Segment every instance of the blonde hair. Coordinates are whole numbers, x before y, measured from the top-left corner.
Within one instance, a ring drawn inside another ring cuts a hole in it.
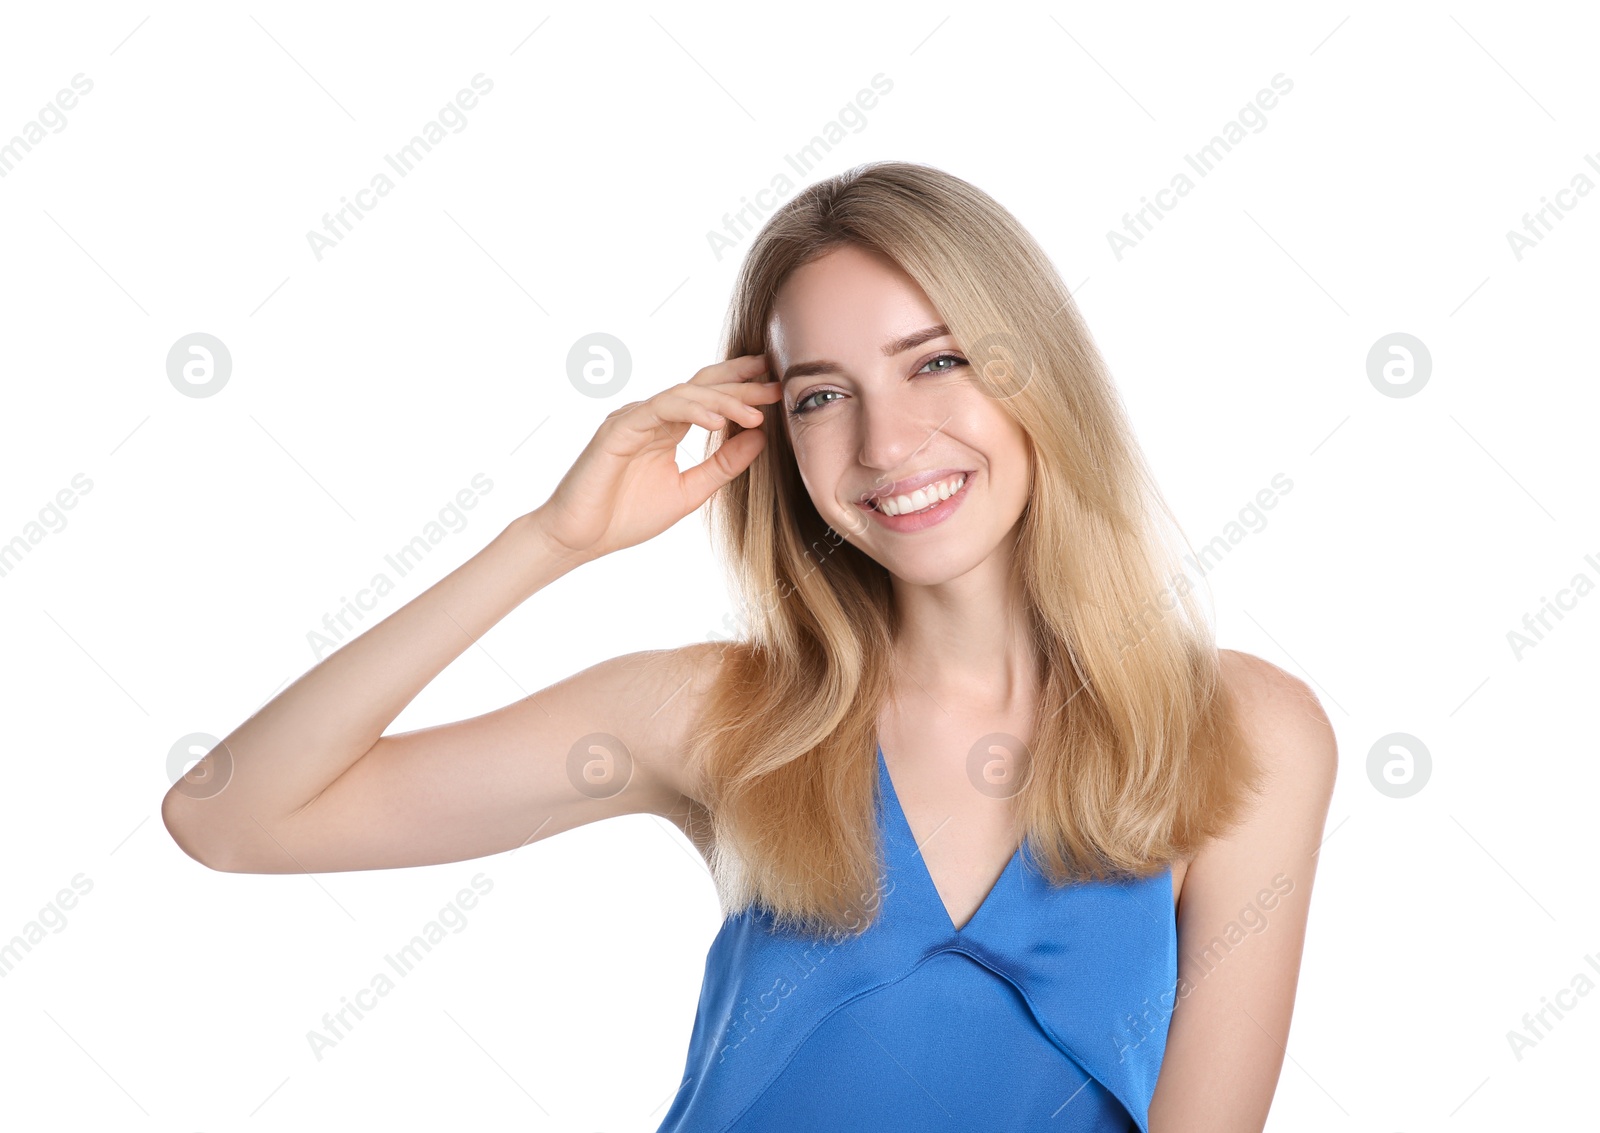
[[[1241,737],[1212,632],[1157,521],[1177,526],[1151,477],[1099,353],[1066,287],[1039,246],[1011,214],[980,189],[942,170],[906,162],[873,162],[809,187],[769,217],[741,265],[724,334],[724,358],[771,352],[765,333],[775,296],[792,271],[845,244],[886,255],[921,286],[987,390],[1031,440],[1034,488],[1023,514],[1015,551],[1043,684],[1035,734],[1027,743],[1030,773],[1015,799],[1030,849],[1053,882],[1151,875],[1234,823],[1263,774]],[[823,521],[803,485],[781,421],[769,415],[766,447],[750,468],[709,501],[709,519],[745,616],[747,635],[728,644],[685,751],[704,788],[712,835],[711,866],[726,912],[760,903],[781,926],[814,933],[858,931],[875,920],[881,865],[875,820],[877,718],[889,689],[896,621],[889,573]],[[731,422],[708,440],[707,456],[742,427]]]

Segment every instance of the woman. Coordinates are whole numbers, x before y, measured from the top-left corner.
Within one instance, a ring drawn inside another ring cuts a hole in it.
[[[162,812],[178,844],[209,867],[246,873],[367,869],[468,860],[622,813],[670,816],[709,860],[728,914],[710,950],[683,1081],[661,1130],[996,1129],[1226,1133],[1262,1129],[1281,1068],[1337,750],[1326,717],[1305,684],[1251,655],[1218,650],[1156,521],[1165,514],[1091,338],[1048,259],[1005,209],[970,184],[928,166],[885,161],[810,187],[770,217],[742,265],[722,362],[611,414],[551,497],[439,583],[317,665],[227,737],[190,775],[223,788],[171,791]],[[619,656],[477,719],[390,736],[380,734],[423,686],[505,614],[565,571],[653,537],[708,501],[750,625],[746,640]],[[680,474],[673,452],[695,423],[713,432],[706,461]]]

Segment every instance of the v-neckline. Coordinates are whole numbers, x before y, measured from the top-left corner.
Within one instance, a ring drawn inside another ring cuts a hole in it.
[[[894,813],[899,829],[912,849],[917,862],[916,870],[951,934],[955,936],[964,936],[1000,896],[1010,877],[1020,866],[1026,844],[1025,838],[1007,861],[1000,874],[974,911],[961,926],[957,927],[932,877],[899,799],[880,742],[876,746],[881,779],[887,803]]]

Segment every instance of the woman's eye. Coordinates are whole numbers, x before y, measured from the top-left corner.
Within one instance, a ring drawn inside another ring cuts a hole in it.
[[[807,395],[798,400],[791,411],[791,415],[798,416],[812,411],[818,406],[806,407],[807,403],[818,397],[827,394],[837,394],[838,391],[823,389]]]
[[[946,353],[929,360],[917,374],[945,374],[968,364],[964,358],[956,354]],[[796,402],[790,412],[791,416],[800,416],[813,411],[828,402],[810,404],[814,399],[829,394],[838,394],[839,391],[824,389],[806,395]],[[947,362],[952,364],[935,369],[928,369],[941,362]]]
[[[967,364],[965,359],[957,355],[947,353],[935,357],[925,364],[925,368],[919,372],[947,373],[951,370]],[[942,361],[948,361],[955,364],[933,371],[927,371],[926,367]]]

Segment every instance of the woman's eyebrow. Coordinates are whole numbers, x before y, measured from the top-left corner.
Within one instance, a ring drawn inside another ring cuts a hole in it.
[[[880,347],[884,356],[892,357],[916,348],[931,340],[947,336],[951,333],[944,324],[937,324],[891,340]],[[843,373],[843,368],[835,362],[823,360],[792,363],[784,372],[780,382],[786,383],[795,378],[824,374]]]

